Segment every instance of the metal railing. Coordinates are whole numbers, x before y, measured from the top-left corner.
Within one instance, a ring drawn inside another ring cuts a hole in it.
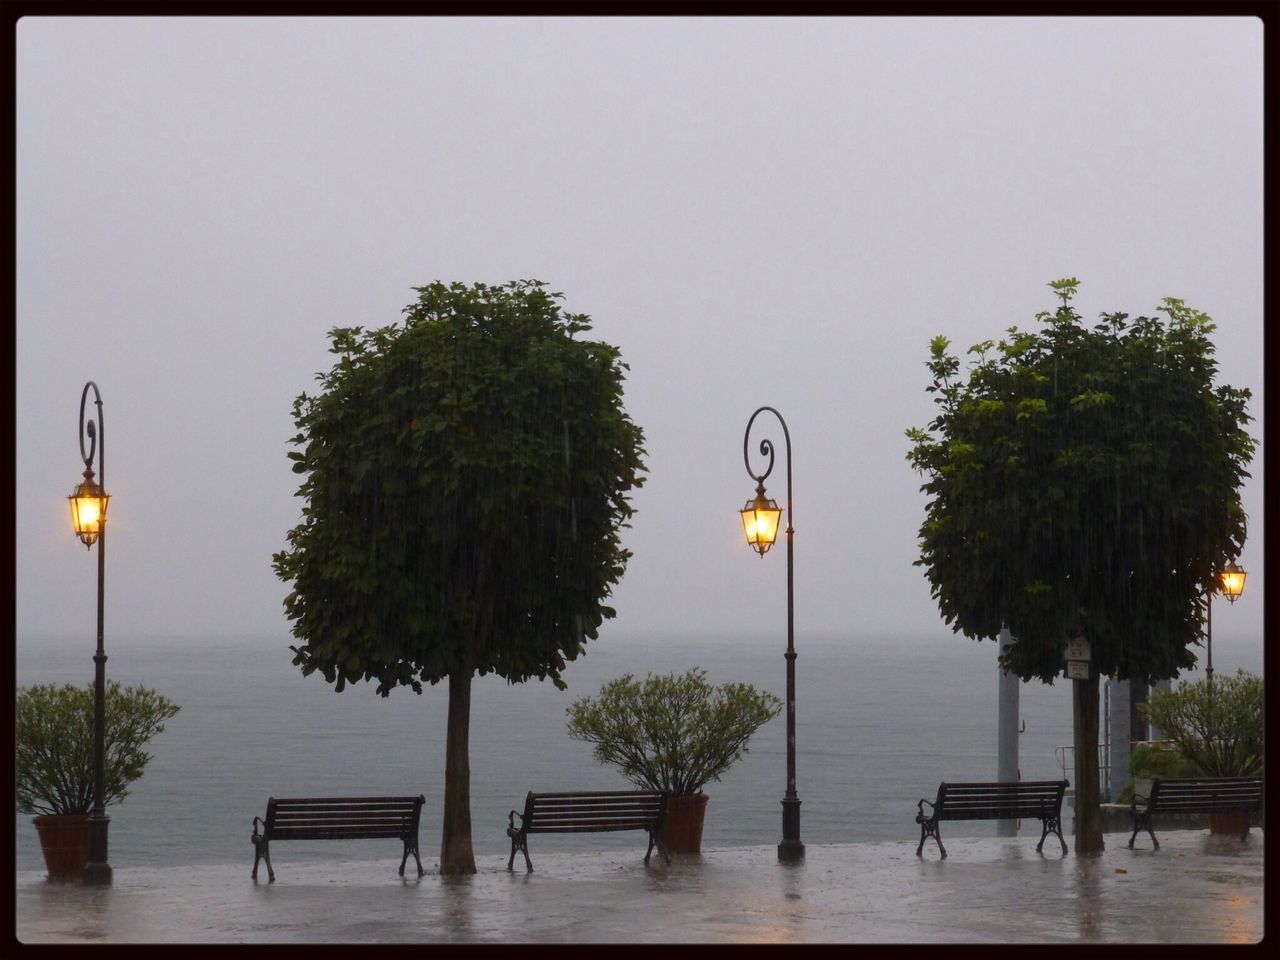
[[[1054,754],[1062,772],[1062,778],[1073,782],[1068,789],[1067,793],[1074,793],[1074,745],[1062,745],[1054,748]],[[1109,752],[1107,744],[1101,743],[1097,744],[1098,754],[1099,780],[1104,790],[1109,792],[1110,780]]]
[[[1110,771],[1109,756],[1109,743],[1098,743],[1099,781],[1103,795],[1108,797],[1113,794]],[[1074,780],[1074,745],[1063,745],[1054,748],[1054,754],[1059,764],[1063,779]],[[1174,740],[1162,739],[1164,740],[1130,741],[1130,752],[1137,745],[1158,745],[1167,749],[1174,745]],[[1070,786],[1066,792],[1074,796],[1074,786]]]

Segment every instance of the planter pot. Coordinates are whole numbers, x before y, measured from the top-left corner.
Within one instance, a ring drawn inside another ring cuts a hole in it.
[[[697,794],[669,797],[664,824],[664,841],[669,854],[700,854],[705,810],[710,797],[704,793]]]
[[[1233,834],[1238,836],[1244,834],[1250,825],[1250,811],[1244,810],[1219,813],[1208,813],[1209,830],[1211,834]]]
[[[89,814],[35,816],[33,822],[39,835],[49,878],[57,880],[81,880],[89,855]]]

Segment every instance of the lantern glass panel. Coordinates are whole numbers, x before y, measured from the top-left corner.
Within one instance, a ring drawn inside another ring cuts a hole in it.
[[[72,522],[74,531],[86,545],[91,545],[101,533],[109,497],[95,483],[81,483],[69,498]]]
[[[1244,570],[1232,563],[1221,573],[1221,585],[1223,594],[1232,602],[1243,592],[1246,574]]]
[[[782,511],[777,506],[776,502],[759,495],[753,500],[748,502],[741,511],[744,530],[748,543],[762,555],[775,543]]]

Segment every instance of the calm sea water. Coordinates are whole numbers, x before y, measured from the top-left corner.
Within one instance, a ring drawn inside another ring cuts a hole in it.
[[[437,862],[441,825],[447,685],[379,697],[364,683],[337,694],[317,674],[306,678],[290,663],[289,637],[107,640],[108,678],[154,687],[183,707],[150,746],[153,759],[122,803],[110,806],[110,862],[117,867],[237,862],[252,865],[252,817],[264,815],[268,796],[426,794],[421,834],[424,866]],[[916,800],[933,795],[940,780],[996,779],[997,689],[996,644],[967,641],[944,630],[929,638],[797,637],[797,792],[801,802],[801,837],[807,844],[917,839]],[[585,788],[628,789],[629,783],[565,732],[565,707],[617,675],[705,668],[710,682],[746,681],[785,699],[785,638],[623,637],[617,631],[588,646],[588,654],[566,670],[567,691],[536,681],[515,686],[489,675],[473,682],[471,749],[473,845],[478,859],[507,857],[507,811],[521,807],[526,791]],[[785,722],[781,715],[755,733],[746,755],[719,781],[710,784],[703,848],[774,843],[781,839],[781,800],[786,787]],[[1065,679],[1051,686],[1028,682],[1021,687],[1020,769],[1023,779],[1057,778],[1062,774],[1053,748],[1072,742],[1070,690]],[[16,683],[92,681],[92,638],[32,641],[19,638]],[[377,841],[290,844],[275,861],[378,857]],[[643,847],[643,839],[623,833],[536,838],[533,846],[559,850]],[[16,869],[43,870],[43,860],[29,815],[16,816]],[[994,835],[994,824],[953,825],[949,835]],[[1240,665],[1261,672],[1261,653]],[[398,856],[398,845],[387,840],[387,858]]]

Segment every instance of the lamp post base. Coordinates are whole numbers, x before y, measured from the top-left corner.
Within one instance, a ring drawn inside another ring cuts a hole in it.
[[[113,870],[107,861],[107,846],[109,817],[103,814],[90,815],[88,824],[89,832],[89,859],[85,866],[82,880],[85,884],[108,885],[112,883]]]
[[[82,879],[83,883],[89,885],[108,885],[112,884],[113,871],[111,866],[107,863],[98,863],[90,861],[86,864]]]
[[[799,862],[805,860],[805,847],[803,843],[798,840],[793,841],[785,840],[778,844],[778,858],[779,862]]]
[[[778,846],[778,858],[780,862],[795,862],[802,861],[805,856],[805,848],[800,839],[799,818],[799,809],[801,802],[793,797],[781,801],[783,806],[783,840]]]

